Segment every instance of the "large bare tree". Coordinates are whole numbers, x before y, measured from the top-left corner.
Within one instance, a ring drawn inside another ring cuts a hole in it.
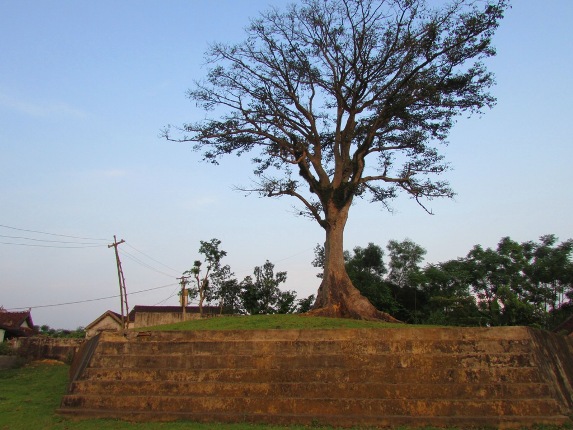
[[[367,197],[385,205],[400,192],[408,194],[424,208],[424,199],[453,196],[448,183],[438,177],[449,168],[438,149],[445,140],[458,115],[475,113],[493,105],[495,100],[488,92],[494,81],[482,61],[495,54],[491,39],[508,6],[508,0],[453,0],[427,3],[423,0],[303,0],[284,11],[272,9],[250,22],[244,42],[236,44],[214,44],[207,53],[210,68],[206,80],[196,82],[187,96],[211,114],[210,118],[178,127],[167,127],[164,132],[166,139],[195,142],[195,149],[202,152],[206,160],[216,163],[222,155],[252,152],[257,180],[248,190],[270,197],[292,196],[301,203],[302,213],[311,217],[326,231],[324,273],[312,314],[329,316],[393,320],[391,316],[374,308],[354,287],[345,270],[343,251],[343,234],[352,202],[357,197]]]

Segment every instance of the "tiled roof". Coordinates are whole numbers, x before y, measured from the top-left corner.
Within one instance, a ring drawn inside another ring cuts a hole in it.
[[[90,329],[91,327],[95,325],[102,320],[107,316],[109,316],[115,319],[118,323],[119,324],[121,324],[121,315],[113,311],[109,310],[108,310],[95,320],[87,326],[86,325],[86,329]]]
[[[33,325],[29,311],[21,312],[10,312],[4,311],[0,313],[0,328],[9,329],[16,329],[21,327],[24,322],[28,319],[28,324],[32,329]]]
[[[33,325],[30,312],[29,311],[21,312],[14,312],[0,311],[0,329],[4,329],[8,334],[15,336],[30,336],[34,334]],[[29,327],[21,327],[26,322]]]

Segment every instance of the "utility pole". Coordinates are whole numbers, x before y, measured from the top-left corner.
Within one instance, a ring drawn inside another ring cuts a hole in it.
[[[181,294],[180,301],[182,308],[182,321],[185,321],[186,313],[186,308],[188,300],[188,296],[187,292],[186,285],[189,284],[189,279],[190,277],[183,276],[175,279],[181,280],[180,281],[181,289]]]
[[[122,240],[118,242],[114,234],[114,243],[109,245],[108,244],[108,248],[114,248],[115,252],[118,277],[120,293],[121,309],[121,316],[123,329],[129,329],[129,312],[127,299],[127,295],[124,276],[119,255],[118,250],[118,246],[126,241],[122,239]]]

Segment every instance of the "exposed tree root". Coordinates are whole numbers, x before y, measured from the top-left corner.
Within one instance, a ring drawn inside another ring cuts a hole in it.
[[[341,311],[341,306],[337,305],[332,305],[330,306],[321,308],[313,309],[306,313],[304,315],[312,316],[316,316],[336,318],[343,318],[363,320],[374,321],[384,321],[392,323],[403,323],[402,321],[398,320],[387,313],[375,309],[372,311],[365,312],[351,311],[352,310]]]
[[[318,292],[317,298],[312,310],[306,314],[310,316],[319,316],[337,318],[344,318],[374,321],[384,321],[394,323],[403,323],[387,313],[379,310],[374,307],[366,297],[362,296],[360,292],[353,286],[351,280],[346,276],[342,276],[342,279],[331,276],[323,280]]]

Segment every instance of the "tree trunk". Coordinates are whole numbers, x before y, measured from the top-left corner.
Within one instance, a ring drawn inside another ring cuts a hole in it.
[[[344,257],[343,235],[350,204],[341,209],[329,208],[326,227],[325,260],[323,279],[318,291],[316,300],[309,315],[342,318],[347,318],[367,320],[381,320],[391,322],[400,322],[388,314],[378,310],[354,287],[346,271]]]
[[[199,305],[199,312],[201,318],[203,315],[203,304],[204,298],[202,294],[200,294]]]

